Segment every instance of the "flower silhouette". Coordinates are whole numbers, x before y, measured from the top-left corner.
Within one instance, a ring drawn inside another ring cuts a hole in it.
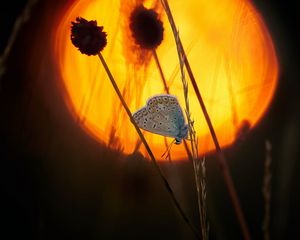
[[[134,9],[130,17],[130,28],[132,32],[132,35],[135,40],[136,44],[143,48],[149,49],[153,49],[160,45],[163,39],[163,32],[164,30],[162,21],[159,18],[157,13],[152,9],[146,9],[142,4]]]
[[[72,26],[71,27],[71,40],[74,46],[78,48],[81,53],[88,55],[96,55],[101,51],[103,50],[107,43],[107,39],[106,38],[107,34],[103,31],[103,27],[101,26],[97,26],[97,22],[96,20],[92,21],[89,21],[81,17],[77,17],[75,22],[71,22]]]

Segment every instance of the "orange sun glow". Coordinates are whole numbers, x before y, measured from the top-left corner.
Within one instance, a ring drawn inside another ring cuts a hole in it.
[[[68,107],[79,125],[88,133],[100,142],[111,148],[121,150],[128,155],[138,148],[145,154],[144,146],[139,146],[138,136],[123,108],[98,58],[81,54],[70,42],[70,24],[79,16],[92,20],[97,20],[98,24],[103,26],[108,35],[108,44],[102,52],[132,112],[145,105],[148,98],[156,94],[164,93],[164,87],[152,55],[136,46],[129,30],[129,16],[136,5],[143,3],[145,7],[155,9],[159,14],[164,25],[164,40],[156,50],[171,93],[177,96],[182,107],[185,106],[175,42],[166,16],[159,1],[119,0],[78,0],[69,5],[59,18],[59,24],[55,33],[54,52],[61,76],[62,90]],[[213,123],[218,138],[222,147],[232,144],[243,122],[247,121],[253,127],[261,118],[271,101],[277,84],[278,64],[272,40],[259,14],[248,0],[175,0],[168,0],[185,49],[200,90]],[[195,94],[190,83],[189,92],[189,99],[198,139],[200,153],[205,153],[214,149],[211,137]],[[145,136],[158,160],[165,151],[164,137],[146,132]],[[172,146],[172,160],[187,159],[184,145]],[[169,143],[174,139],[168,139]]]

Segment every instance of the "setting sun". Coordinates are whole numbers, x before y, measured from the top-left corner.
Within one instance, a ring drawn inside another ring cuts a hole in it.
[[[143,50],[134,43],[129,26],[129,18],[134,8],[141,4],[148,8],[154,8],[164,25],[164,39],[156,50],[171,94],[176,95],[182,108],[185,106],[175,42],[167,18],[159,1],[83,0],[78,0],[69,5],[59,17],[54,39],[54,57],[59,67],[61,82],[61,91],[65,98],[66,104],[77,122],[85,131],[101,143],[114,149],[118,149],[127,154],[134,152],[138,148],[145,153],[137,134],[112,87],[98,58],[82,55],[70,42],[70,23],[80,16],[90,20],[97,20],[107,33],[107,46],[102,52],[132,113],[145,105],[148,98],[154,95],[165,93],[160,74],[150,51]],[[248,0],[214,0],[208,1],[170,0],[169,3],[177,25],[182,42],[220,143],[223,148],[233,143],[237,135],[246,123],[252,128],[261,118],[271,102],[277,84],[278,64],[272,40],[261,17]],[[195,122],[195,128],[198,138],[200,154],[214,150],[214,146],[196,96],[190,83],[189,95],[192,117]],[[156,157],[159,158],[166,150],[164,137],[146,132],[145,136]],[[172,146],[172,160],[187,159],[183,144]],[[174,139],[168,139],[169,144]]]

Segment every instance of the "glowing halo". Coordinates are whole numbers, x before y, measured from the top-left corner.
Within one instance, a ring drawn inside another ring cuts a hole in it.
[[[156,94],[164,93],[164,87],[157,68],[150,52],[145,51],[136,46],[131,36],[128,25],[129,16],[135,6],[142,3],[149,8],[154,8],[159,13],[164,24],[164,39],[162,43],[157,49],[157,53],[170,88],[170,92],[178,97],[180,103],[184,107],[183,91],[178,68],[178,60],[175,44],[171,30],[163,10],[158,1],[144,1],[78,0],[71,4],[59,19],[59,23],[54,39],[54,55],[59,67],[66,102],[75,119],[79,119],[80,125],[92,136],[104,144],[115,149],[119,149],[126,153],[132,153],[138,144],[138,136],[123,109],[97,57],[88,57],[81,54],[70,42],[70,24],[78,15],[90,20],[97,20],[98,24],[103,26],[108,35],[108,43],[103,54],[132,112],[144,105],[149,97]],[[219,140],[222,147],[230,145],[235,139],[236,134],[243,123],[248,122],[252,127],[260,120],[271,101],[277,84],[278,64],[272,40],[260,16],[250,2],[245,0],[215,0],[207,1],[178,0],[169,2],[171,8],[192,68],[217,134]],[[199,141],[199,152],[204,153],[214,149],[209,132],[197,99],[190,85],[189,99]],[[158,159],[165,150],[164,138],[147,132],[145,136]],[[183,145],[172,146],[172,159],[182,159],[187,157]],[[140,150],[145,153],[142,145]]]

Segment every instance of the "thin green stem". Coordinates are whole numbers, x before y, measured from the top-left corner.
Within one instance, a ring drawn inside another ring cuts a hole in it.
[[[149,155],[154,166],[158,173],[172,200],[175,205],[175,206],[184,220],[190,228],[198,240],[199,238],[200,240],[199,234],[196,229],[191,223],[187,216],[185,214],[174,194],[173,189],[172,191],[171,187],[166,178],[162,172],[149,146],[140,129],[133,118],[132,114],[123,97],[114,79],[114,78],[107,65],[106,62],[101,53],[98,54],[98,55],[102,64],[120,100],[125,110],[136,130]]]

